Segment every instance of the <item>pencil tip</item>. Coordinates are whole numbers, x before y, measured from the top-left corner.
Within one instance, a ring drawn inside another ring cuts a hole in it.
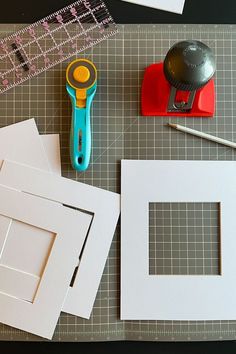
[[[177,125],[176,124],[169,123],[167,124],[169,127],[176,128],[177,128]]]

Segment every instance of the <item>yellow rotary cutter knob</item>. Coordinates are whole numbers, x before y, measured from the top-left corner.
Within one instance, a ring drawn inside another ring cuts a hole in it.
[[[90,78],[90,72],[88,68],[82,65],[75,68],[75,69],[73,73],[73,75],[74,79],[80,83],[84,83],[88,81]]]

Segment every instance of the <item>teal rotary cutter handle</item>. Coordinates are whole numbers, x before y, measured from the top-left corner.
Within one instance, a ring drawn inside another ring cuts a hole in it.
[[[81,172],[86,170],[89,164],[91,153],[91,127],[90,116],[91,104],[97,89],[97,69],[91,61],[84,59],[78,59],[69,64],[66,73],[67,84],[66,86],[72,102],[72,118],[70,138],[70,152],[71,162],[74,169]]]

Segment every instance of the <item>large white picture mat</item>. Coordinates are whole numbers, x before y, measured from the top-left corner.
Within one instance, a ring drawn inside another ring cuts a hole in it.
[[[227,320],[236,318],[236,239],[235,235],[236,225],[235,210],[236,186],[235,182],[236,162],[182,161],[140,161],[122,160],[121,236],[121,318],[127,320]],[[149,275],[149,202],[172,203],[178,203],[209,202],[220,203],[221,269],[220,275],[209,276],[167,275]]]

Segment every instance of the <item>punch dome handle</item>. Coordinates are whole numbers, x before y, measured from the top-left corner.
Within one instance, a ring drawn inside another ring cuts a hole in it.
[[[90,114],[92,101],[96,92],[97,84],[97,72],[93,63],[85,59],[77,59],[68,66],[66,75],[67,79],[67,83],[66,87],[72,103],[72,117],[70,137],[70,156],[72,165],[74,169],[81,172],[86,170],[89,165],[91,153],[91,129]]]
[[[199,41],[193,40],[187,40],[176,43],[172,46],[168,52],[165,58],[164,63],[164,73],[166,78],[172,86],[178,90],[189,91],[199,90],[198,89],[206,85],[214,75],[216,70],[216,65],[214,56],[212,50],[205,44]]]

